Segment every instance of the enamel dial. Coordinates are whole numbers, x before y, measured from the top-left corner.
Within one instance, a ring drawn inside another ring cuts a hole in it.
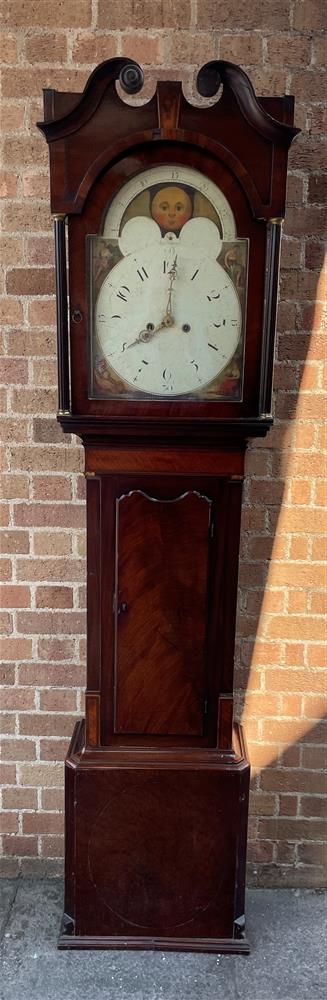
[[[97,339],[104,357],[112,370],[129,388],[132,396],[136,389],[147,395],[171,397],[198,393],[221,373],[234,354],[240,338],[242,317],[239,299],[230,277],[212,254],[208,257],[198,244],[196,223],[189,223],[189,240],[185,245],[171,233],[149,246],[145,238],[142,248],[128,253],[109,273],[101,286],[95,306],[95,319]]]

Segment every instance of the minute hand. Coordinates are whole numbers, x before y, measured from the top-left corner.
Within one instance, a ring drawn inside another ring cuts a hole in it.
[[[177,274],[177,257],[176,257],[169,272],[170,282],[168,294],[168,299],[166,309],[166,314],[164,320],[165,325],[172,325],[171,312],[171,303],[173,287],[173,282],[175,281]],[[166,321],[170,319],[170,323]]]

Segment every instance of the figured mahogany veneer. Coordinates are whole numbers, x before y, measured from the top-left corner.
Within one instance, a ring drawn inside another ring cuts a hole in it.
[[[208,598],[208,541],[211,528],[211,501],[195,491],[189,491],[175,498],[160,500],[138,490],[132,490],[116,500],[115,644],[115,715],[114,728],[116,733],[203,736],[206,707],[206,634]]]

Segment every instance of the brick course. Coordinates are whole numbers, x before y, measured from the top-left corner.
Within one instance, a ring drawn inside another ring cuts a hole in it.
[[[249,867],[253,884],[319,886],[323,879],[323,718],[325,683],[323,506],[325,502],[323,404],[325,342],[323,313],[326,170],[325,116],[322,102],[325,89],[325,5],[319,0],[253,0],[228,10],[221,0],[60,0],[4,1],[0,3],[2,30],[0,53],[3,75],[1,107],[3,142],[0,180],[2,277],[0,287],[2,410],[1,495],[2,659],[2,873],[58,872],[62,864],[63,759],[75,718],[82,716],[85,672],[84,604],[85,556],[83,454],[77,439],[63,436],[55,421],[56,387],[54,280],[47,149],[34,124],[42,115],[42,86],[81,90],[97,61],[127,53],[145,65],[146,93],[152,93],[155,78],[183,76],[185,93],[191,97],[196,64],[218,56],[241,63],[259,93],[295,93],[297,123],[304,131],[291,149],[287,212],[282,251],[282,273],[275,372],[276,424],[265,441],[252,441],[247,454],[236,650],[236,711],[243,718],[253,770],[250,812]]]

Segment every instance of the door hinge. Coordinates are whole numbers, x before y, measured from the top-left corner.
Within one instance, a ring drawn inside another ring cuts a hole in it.
[[[205,716],[208,714],[208,698],[205,698],[203,704],[203,712]]]

